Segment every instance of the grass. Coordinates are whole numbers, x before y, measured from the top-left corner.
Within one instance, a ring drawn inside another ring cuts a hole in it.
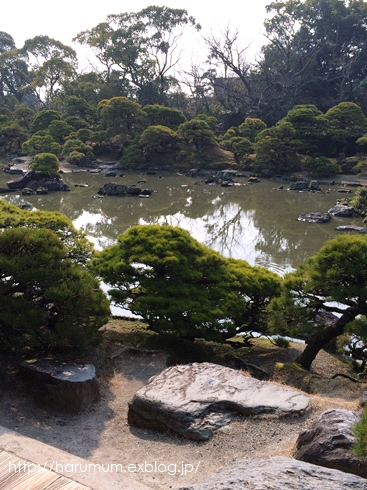
[[[112,317],[108,323],[102,329],[104,333],[104,340],[108,343],[112,343],[124,345],[130,345],[141,349],[160,350],[167,352],[172,358],[172,363],[203,362],[211,362],[225,364],[228,357],[244,357],[251,362],[255,358],[260,367],[267,369],[276,362],[272,359],[279,356],[281,360],[287,357],[286,349],[277,345],[272,341],[266,338],[252,338],[250,343],[245,341],[243,336],[233,337],[225,343],[220,343],[198,339],[193,342],[167,334],[158,334],[149,330],[147,324],[139,320],[134,320],[121,317]]]

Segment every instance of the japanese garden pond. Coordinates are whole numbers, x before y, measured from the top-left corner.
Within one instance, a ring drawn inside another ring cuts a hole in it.
[[[119,235],[135,224],[168,224],[186,229],[196,239],[227,257],[241,258],[253,265],[263,266],[281,275],[295,268],[309,256],[315,254],[325,242],[341,233],[335,226],[350,224],[362,226],[362,218],[333,218],[326,224],[298,222],[297,217],[303,212],[325,212],[335,204],[336,200],[346,196],[335,191],[342,186],[321,185],[322,193],[287,191],[288,183],[283,183],[284,189],[276,190],[280,183],[263,179],[258,184],[246,185],[248,178],[240,177],[235,179],[239,185],[228,187],[204,184],[203,180],[175,173],[163,172],[159,175],[147,175],[136,173],[127,173],[122,177],[109,177],[84,171],[63,174],[63,179],[70,188],[70,192],[55,192],[44,195],[22,196],[20,192],[3,193],[0,197],[18,205],[26,200],[37,209],[62,212],[71,219],[76,227],[84,230],[97,249],[101,249],[115,242]],[[95,198],[98,189],[107,182],[134,184],[143,179],[147,180],[142,186],[156,191],[146,200],[136,196]],[[6,187],[6,182],[16,177],[0,171],[0,187]],[[85,184],[85,187],[76,187],[75,184]],[[324,192],[331,187],[331,193]],[[3,160],[0,165],[7,163]]]

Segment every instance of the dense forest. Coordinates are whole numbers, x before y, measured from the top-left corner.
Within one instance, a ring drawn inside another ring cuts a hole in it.
[[[89,48],[96,61],[89,71],[79,72],[76,50],[42,34],[26,41],[19,49],[10,33],[0,32],[0,150],[2,154],[21,153],[32,156],[42,152],[52,153],[76,164],[85,164],[102,154],[112,155],[126,164],[133,165],[159,162],[167,164],[194,161],[205,163],[219,161],[225,164],[240,163],[259,173],[269,175],[301,168],[318,177],[332,174],[339,170],[358,172],[363,165],[367,142],[366,96],[367,4],[361,0],[348,2],[337,0],[291,0],[268,4],[265,25],[267,40],[256,61],[249,61],[246,56],[247,47],[240,44],[240,32],[229,28],[219,34],[201,35],[199,24],[186,10],[152,6],[138,12],[111,15],[102,23],[76,35],[73,41]],[[179,42],[185,30],[204,39],[206,59],[200,65],[180,68]]]

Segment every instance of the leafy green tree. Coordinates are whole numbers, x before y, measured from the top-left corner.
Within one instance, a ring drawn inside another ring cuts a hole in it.
[[[22,151],[27,155],[33,156],[42,153],[52,153],[55,155],[61,154],[62,146],[54,140],[52,136],[45,131],[38,131],[37,133],[33,134],[31,138],[30,138],[22,144]]]
[[[121,158],[121,162],[125,165],[129,165],[140,164],[145,162],[145,156],[142,148],[140,144],[141,135],[137,135],[131,142],[127,148],[124,148],[123,154]]]
[[[50,134],[55,141],[60,144],[64,144],[65,140],[74,130],[74,128],[65,121],[56,119],[51,122],[47,129],[47,133]]]
[[[257,67],[258,81],[260,88],[259,99],[262,106],[277,115],[276,121],[295,105],[306,103],[314,104],[324,112],[341,101],[355,101],[362,104],[365,93],[359,88],[365,81],[364,64],[367,48],[367,4],[362,0],[343,1],[337,0],[289,0],[273,2],[266,7],[268,14],[265,24],[266,34],[269,41],[262,49],[263,55]]]
[[[251,142],[255,142],[256,136],[267,127],[265,123],[260,119],[256,118],[246,118],[244,122],[238,127],[239,135],[250,140]]]
[[[25,130],[30,131],[30,127],[32,122],[34,119],[35,115],[34,110],[29,107],[26,104],[22,103],[24,104],[18,104],[15,108],[13,112],[13,117],[18,123],[21,127],[27,129]]]
[[[304,352],[298,357],[297,361],[304,369],[309,369],[318,352],[337,336],[344,334],[358,316],[367,314],[367,291],[365,286],[367,279],[367,238],[363,236],[343,235],[327,242],[316,255],[307,259],[296,271],[285,276],[283,293],[280,299],[276,299],[272,304],[272,325],[276,332],[284,331],[284,327],[293,334],[309,332],[309,337]],[[323,324],[316,320],[317,314],[322,311],[331,312],[338,315],[335,322],[330,324]]]
[[[230,315],[236,327],[236,334],[243,332],[249,332],[253,331],[266,333],[268,326],[268,318],[267,309],[271,300],[280,295],[282,282],[279,276],[263,267],[256,266],[252,267],[245,261],[238,259],[227,259],[229,268],[231,272],[230,289],[236,294],[229,299],[233,302],[230,308]]]
[[[61,113],[55,110],[43,110],[36,113],[31,125],[31,133],[35,133],[42,130],[47,130],[50,124],[55,120],[61,120],[62,118]]]
[[[10,152],[13,150],[20,150],[22,143],[26,140],[27,136],[25,132],[16,122],[8,126],[4,126],[0,128],[0,148],[5,152]]]
[[[24,96],[30,92],[29,87],[30,77],[26,57],[16,47],[12,36],[4,32],[0,32],[0,98],[3,104],[11,105],[10,101],[14,98],[16,103],[22,103]]]
[[[353,197],[349,202],[351,206],[353,206],[354,210],[359,214],[363,216],[367,216],[367,187],[359,187],[356,191]]]
[[[31,72],[31,77],[30,86],[39,100],[45,107],[49,107],[52,103],[57,91],[61,86],[63,79],[68,78],[72,78],[75,74],[77,63],[77,59],[76,52],[70,47],[65,45],[59,41],[48,37],[39,35],[31,39],[26,40],[21,51],[27,58],[28,62],[28,66]]]
[[[160,102],[170,86],[170,80],[169,71],[178,63],[180,55],[177,49],[177,44],[183,33],[183,28],[192,26],[199,31],[200,27],[185,9],[174,9],[167,7],[150,6],[136,13],[123,13],[116,15],[109,15],[106,21],[89,30],[79,33],[75,39],[78,43],[90,45],[99,61],[105,66],[108,83],[114,70],[119,73],[119,78],[123,85],[130,86],[132,91],[138,91],[139,100],[145,105]]]
[[[63,119],[65,122],[74,128],[74,130],[78,130],[84,128],[88,128],[89,126],[89,124],[87,122],[80,118],[76,116],[65,116]]]
[[[178,133],[181,138],[189,145],[193,145],[197,150],[201,152],[205,147],[211,147],[218,146],[215,137],[214,132],[211,130],[209,124],[203,120],[194,118],[191,120],[181,124],[178,129]]]
[[[329,129],[329,120],[317,107],[311,104],[296,105],[291,109],[283,119],[283,121],[291,123],[295,131],[295,139],[297,139],[300,144],[298,146],[298,152],[305,154],[322,154],[325,150],[325,142]]]
[[[254,168],[271,175],[278,173],[286,172],[290,170],[294,167],[294,159],[296,152],[297,145],[294,139],[296,133],[291,123],[282,121],[272,127],[265,129],[258,134],[255,145],[256,159],[254,163]]]
[[[59,161],[55,155],[51,153],[42,153],[35,156],[33,162],[30,166],[31,169],[38,173],[44,173],[56,177],[60,177],[58,172],[60,168]]]
[[[68,157],[71,153],[76,151],[80,153],[83,153],[85,157],[93,157],[93,150],[91,146],[84,143],[82,140],[78,139],[68,139],[64,144],[62,148],[62,155],[66,157]]]
[[[145,154],[146,159],[153,158],[157,155],[161,155],[171,150],[171,151],[177,149],[177,145],[181,138],[176,132],[169,128],[161,125],[151,126],[144,130],[140,137],[139,145],[142,149],[144,156]]]
[[[329,134],[335,145],[335,153],[343,152],[348,155],[355,155],[355,144],[358,138],[362,136],[366,132],[367,126],[367,119],[358,105],[351,102],[343,102],[333,107],[326,112],[325,116],[329,123]]]
[[[102,101],[97,105],[101,116],[102,127],[107,130],[107,136],[121,135],[125,138],[128,136],[134,136],[142,130],[146,125],[147,116],[139,104],[125,97],[113,97],[112,99]]]
[[[169,128],[172,130],[177,131],[180,124],[186,121],[186,118],[182,112],[177,109],[163,106],[156,104],[144,106],[143,110],[147,114],[148,118],[148,126],[164,126]]]
[[[237,127],[230,127],[225,133],[222,137],[222,141],[224,142],[229,140],[234,137],[238,137],[240,136],[239,131]]]
[[[251,153],[253,146],[249,139],[243,137],[237,136],[238,137],[233,137],[229,139],[224,140],[221,146],[225,149],[234,152],[235,160],[238,162],[241,156]]]
[[[89,124],[95,124],[97,120],[97,111],[95,106],[94,106],[85,99],[74,95],[67,95],[64,100],[64,112],[66,116],[75,116],[83,120]]]
[[[6,229],[20,227],[32,229],[48,229],[54,232],[61,240],[65,246],[67,251],[67,256],[72,260],[82,264],[88,262],[92,254],[92,245],[86,238],[83,232],[76,230],[69,218],[58,212],[52,212],[36,210],[31,211],[22,209],[18,206],[9,203],[3,199],[0,202],[0,228],[2,231]]]
[[[9,34],[3,31],[0,31],[0,53],[2,53],[6,51],[12,50],[16,48],[15,43],[13,37]]]
[[[355,442],[352,447],[352,453],[358,456],[367,457],[367,405],[365,405],[362,412],[360,421],[354,426],[353,430],[353,434],[355,437]]]
[[[330,176],[336,174],[339,170],[339,165],[335,162],[326,157],[316,157],[314,158],[308,157],[305,161],[303,166],[308,173],[314,178],[321,178]]]
[[[119,236],[118,243],[98,253],[92,264],[97,274],[113,288],[108,292],[115,303],[143,317],[151,330],[158,332],[169,332],[185,338],[203,337],[220,339],[225,326],[222,320],[226,318],[229,291],[228,286],[229,272],[225,259],[217,253],[202,245],[191,237],[189,233],[179,228],[166,225],[133,226],[124,234]]]
[[[367,150],[367,134],[365,134],[356,140],[356,145],[363,148],[363,153],[366,154]]]
[[[96,134],[97,133],[87,128],[81,128],[75,133],[69,136],[75,136],[75,139],[78,139],[85,143],[88,141],[91,142],[91,141],[95,141]],[[100,133],[103,133],[102,140],[105,138],[105,134],[103,131]]]
[[[195,118],[196,120],[205,121],[208,125],[211,130],[214,131],[216,130],[216,127],[218,123],[218,119],[214,116],[202,113],[200,113],[195,116]]]
[[[28,351],[47,353],[51,349],[84,349],[89,346],[98,344],[102,338],[99,329],[107,321],[109,310],[107,299],[99,288],[99,282],[82,267],[68,258],[65,246],[52,231],[45,229],[16,228],[3,231],[0,236],[0,345],[17,353]]]

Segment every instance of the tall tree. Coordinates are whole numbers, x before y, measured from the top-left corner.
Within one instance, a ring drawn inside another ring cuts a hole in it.
[[[247,107],[255,107],[256,103],[254,98],[253,85],[251,78],[251,65],[246,56],[246,52],[249,46],[244,46],[238,28],[234,32],[228,27],[218,35],[211,34],[204,37],[205,43],[209,50],[209,56],[210,64],[214,66],[217,72],[217,77],[223,77],[222,81],[218,80],[213,82],[224,86],[225,90],[220,98],[221,102],[226,105],[224,97],[230,95],[230,97],[235,103],[235,99],[243,105],[245,103]],[[220,96],[220,91],[218,86],[216,93]],[[234,78],[241,82],[236,84]]]
[[[13,38],[5,32],[0,32],[0,96],[3,100],[3,104],[8,99],[13,97],[17,103],[22,102],[25,94],[29,92],[29,83],[30,79],[28,71],[27,59],[21,51],[16,48]]]
[[[346,332],[347,327],[351,325],[353,320],[360,315],[367,316],[367,290],[365,286],[367,281],[367,239],[363,236],[341,235],[335,239],[328,241],[315,256],[309,258],[293,273],[287,275],[284,280],[284,289],[281,298],[274,301],[272,306],[274,326],[283,330],[288,328],[288,332],[301,333],[310,332],[306,347],[297,360],[305,369],[309,369],[318,352],[336,337]],[[324,311],[337,314],[334,322],[323,323],[317,320],[317,315]]]
[[[267,11],[271,16],[264,22],[269,42],[263,49],[263,55],[258,67],[259,82],[262,86],[262,93],[268,93],[267,105],[273,104],[278,118],[295,104],[314,104],[323,112],[344,100],[358,102],[360,85],[365,81],[365,60],[367,53],[367,4],[362,0],[289,0],[274,2],[267,6]]]
[[[174,9],[167,7],[150,6],[136,13],[122,13],[108,16],[106,21],[89,30],[79,33],[74,39],[82,44],[88,44],[94,51],[99,61],[105,66],[108,78],[112,75],[113,68],[120,71],[122,83],[128,83],[139,92],[141,104],[152,103],[163,103],[162,97],[168,90],[170,83],[169,73],[177,64],[180,58],[180,53],[178,49],[178,41],[182,37],[185,26],[191,26],[198,30],[200,26],[193,17],[189,16],[185,9]],[[147,95],[150,90],[151,95],[148,99],[141,94]],[[156,96],[154,101],[154,87],[156,87]]]
[[[49,107],[52,103],[58,89],[65,78],[71,79],[75,75],[77,66],[77,58],[76,53],[71,47],[67,46],[60,42],[47,36],[37,36],[33,38],[26,40],[21,51],[27,58],[29,68],[31,72],[31,80],[30,85],[39,100],[45,107]]]

